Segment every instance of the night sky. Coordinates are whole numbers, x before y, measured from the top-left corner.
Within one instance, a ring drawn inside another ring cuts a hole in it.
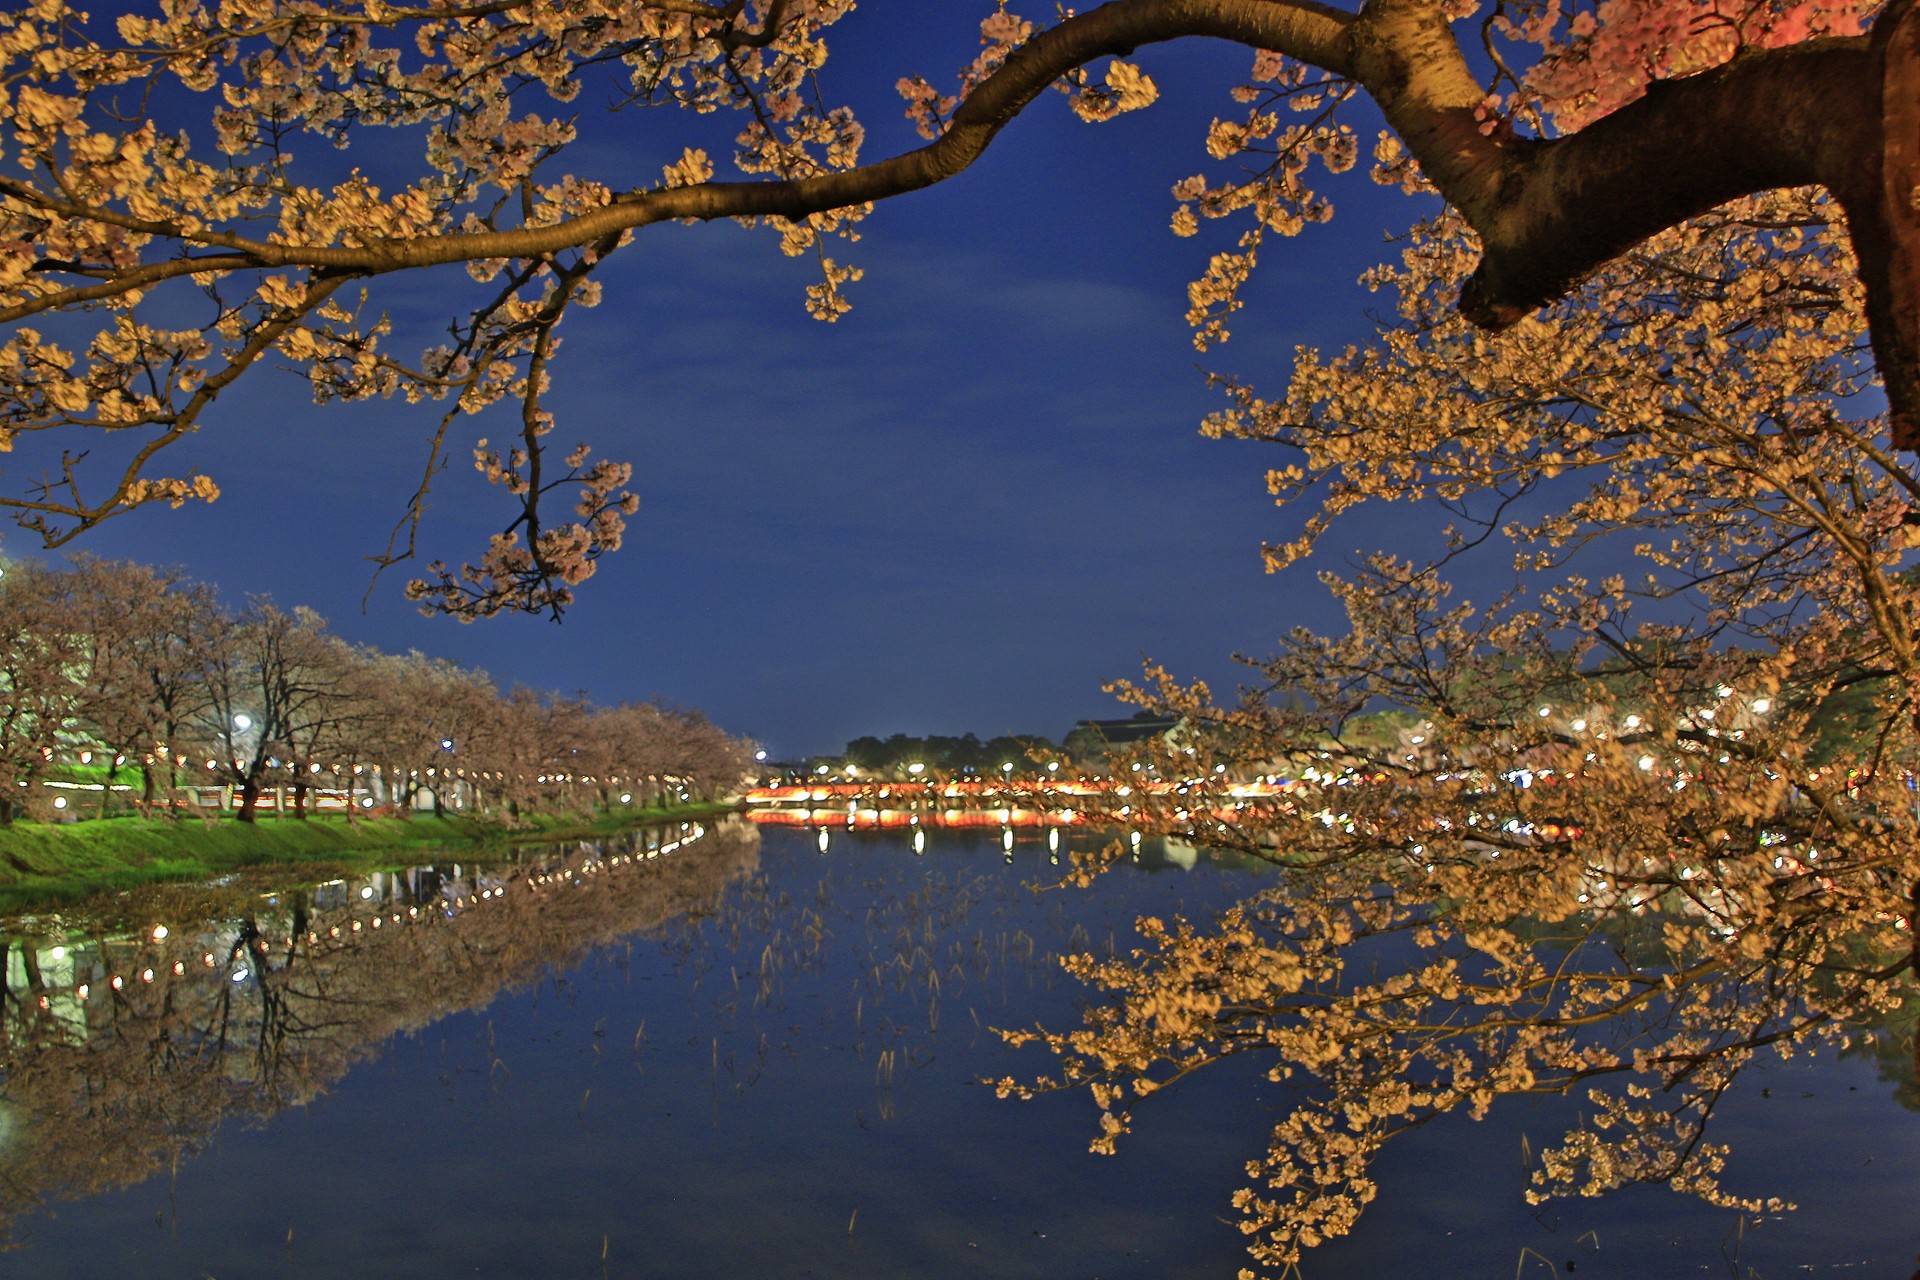
[[[342,636],[393,650],[415,648],[487,669],[499,682],[695,706],[782,756],[831,751],[860,733],[1064,733],[1077,718],[1126,714],[1099,687],[1151,658],[1231,691],[1235,653],[1263,654],[1291,626],[1341,623],[1314,571],[1340,564],[1325,553],[1282,576],[1263,573],[1259,543],[1286,536],[1304,516],[1274,508],[1263,475],[1282,455],[1254,444],[1204,441],[1195,428],[1219,401],[1202,368],[1242,375],[1277,396],[1298,342],[1333,347],[1365,336],[1370,297],[1354,281],[1421,208],[1356,174],[1333,184],[1337,219],[1269,252],[1229,345],[1202,356],[1190,345],[1184,286],[1243,226],[1229,220],[1185,241],[1168,232],[1172,183],[1204,166],[1204,129],[1251,62],[1247,50],[1192,42],[1141,50],[1135,59],[1162,87],[1158,107],[1089,126],[1048,94],[959,179],[879,207],[858,244],[830,251],[866,269],[847,318],[824,326],[803,313],[807,266],[780,257],[773,235],[731,226],[649,228],[602,273],[605,301],[568,319],[556,372],[557,441],[633,462],[642,511],[565,619],[425,620],[401,596],[404,566],[368,592],[370,565],[417,479],[436,408],[384,402],[316,408],[291,374],[253,374],[225,396],[189,449],[226,492],[212,507],[136,512],[77,544],[97,554],[179,565],[239,602],[250,592],[319,609]],[[866,121],[868,159],[918,145],[891,85],[919,72],[941,85],[976,51],[981,2],[876,3],[842,22],[823,84]],[[557,168],[627,186],[650,182],[689,140],[723,157],[733,121],[687,121],[661,110],[602,122]],[[429,557],[471,558],[510,513],[466,463],[472,437],[510,435],[511,406],[459,424],[454,467],[440,479],[422,545]],[[431,340],[467,287],[461,270],[377,284],[412,352]],[[1415,510],[1368,511],[1324,544],[1334,552],[1417,544],[1436,522]],[[368,150],[346,158],[377,167],[386,157]]]

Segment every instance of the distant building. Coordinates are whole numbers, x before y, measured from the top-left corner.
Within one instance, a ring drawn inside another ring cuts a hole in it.
[[[1110,750],[1158,738],[1171,739],[1186,728],[1185,717],[1161,717],[1142,712],[1130,718],[1108,720],[1086,719],[1077,722],[1062,744],[1075,759],[1087,760],[1104,757]]]

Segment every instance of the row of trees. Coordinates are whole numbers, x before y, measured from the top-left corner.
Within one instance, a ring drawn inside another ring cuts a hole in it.
[[[527,810],[712,797],[735,787],[751,763],[751,746],[720,731],[699,713],[642,702],[597,708],[582,696],[500,688],[483,672],[417,653],[392,654],[346,642],[309,609],[283,610],[260,598],[236,613],[220,606],[211,588],[149,566],[82,557],[69,570],[15,563],[0,578],[0,777],[0,823],[50,803],[40,783],[81,763],[102,782],[101,812],[129,785],[143,809],[170,808],[183,786],[215,784],[234,791],[239,819],[251,822],[263,792],[283,787],[301,817],[314,787],[363,788],[404,809],[429,794],[436,808],[450,794],[513,819]]]

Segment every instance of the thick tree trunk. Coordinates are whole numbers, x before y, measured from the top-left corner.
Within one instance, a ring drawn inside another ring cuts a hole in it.
[[[1872,36],[1874,75],[1879,87],[1879,149],[1869,148],[1860,188],[1854,193],[1837,192],[1848,210],[1849,227],[1867,294],[1867,311],[1877,365],[1890,403],[1893,445],[1903,449],[1920,449],[1920,10],[1909,0],[1894,0],[1877,19]]]
[[[102,792],[97,810],[97,816],[103,818],[107,816],[120,767],[118,763],[110,762],[105,782],[105,786]]]
[[[236,813],[237,820],[246,823],[253,823],[256,819],[256,812],[260,791],[260,787],[257,779],[249,776],[242,783],[240,789],[240,806]]]

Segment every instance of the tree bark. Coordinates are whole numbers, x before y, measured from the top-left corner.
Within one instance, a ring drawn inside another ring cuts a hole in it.
[[[1903,449],[1920,448],[1920,14],[1910,0],[1895,0],[1881,14],[1872,33],[1873,65],[1870,82],[1878,91],[1878,149],[1870,148],[1858,193],[1842,197],[1867,294],[1867,310],[1876,359],[1889,400],[1894,445]]]

